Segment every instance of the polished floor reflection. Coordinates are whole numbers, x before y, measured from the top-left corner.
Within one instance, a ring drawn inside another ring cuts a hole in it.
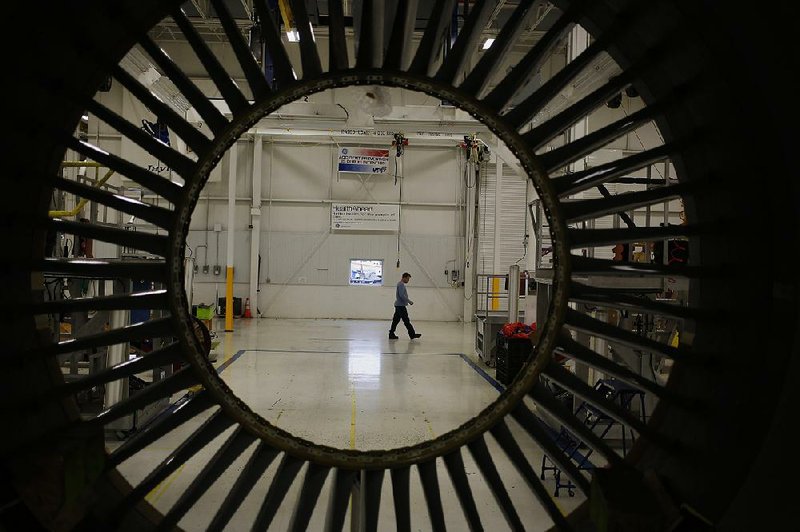
[[[412,341],[407,338],[388,340],[385,322],[334,320],[302,320],[292,321],[260,320],[243,323],[235,362],[225,367],[221,374],[235,394],[269,422],[307,440],[334,447],[367,450],[413,445],[454,429],[476,415],[497,397],[497,391],[463,359],[472,346],[471,327],[426,323],[424,337]]]
[[[449,322],[422,322],[416,324],[423,335],[419,340],[388,340],[387,321],[237,319],[234,333],[220,333],[222,341],[215,364],[223,379],[255,410],[272,423],[301,437],[342,448],[374,449],[400,446],[422,441],[456,427],[497,398],[498,391],[491,382],[495,372],[478,362],[474,354],[474,325]],[[496,464],[527,531],[545,531],[553,525],[520,476],[491,437],[485,438],[490,451],[498,456]],[[161,512],[168,511],[231,433],[230,428],[150,492],[145,498]],[[211,410],[171,432],[118,467],[130,483],[137,484],[216,409]],[[241,455],[179,523],[187,531],[205,530],[256,446],[252,446]],[[461,453],[485,530],[508,530],[508,526],[490,490],[468,452]],[[249,531],[278,465],[275,461],[245,499],[226,530]],[[447,471],[440,459],[437,468],[446,521],[451,530],[469,529]],[[424,495],[415,469],[411,481],[412,530],[431,531]],[[269,530],[287,531],[301,482],[294,481]],[[395,530],[391,480],[385,475],[378,530]],[[537,473],[543,457],[540,448],[530,439],[522,435],[519,444]],[[563,492],[555,503],[567,513],[584,500],[580,497],[570,497]],[[308,530],[325,530],[323,503],[313,513]],[[331,475],[323,487],[320,499],[326,501],[332,484]],[[509,419],[509,429],[521,435],[525,432]],[[544,484],[552,494],[555,484],[550,474]],[[485,370],[486,376],[480,375],[466,360]],[[182,400],[182,394],[173,397],[173,402]],[[108,441],[109,448],[120,442]]]

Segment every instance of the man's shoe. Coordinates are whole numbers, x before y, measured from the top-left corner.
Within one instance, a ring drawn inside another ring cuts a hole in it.
[[[389,333],[389,338],[390,340],[394,340],[399,338],[398,336],[392,333]]]
[[[420,333],[416,333],[410,336],[412,337],[409,338],[413,339],[420,338],[422,335]]]

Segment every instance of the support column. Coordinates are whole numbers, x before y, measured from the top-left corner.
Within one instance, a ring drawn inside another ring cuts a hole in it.
[[[503,160],[495,154],[495,170],[496,176],[495,183],[495,187],[493,192],[495,201],[494,216],[494,243],[492,248],[493,252],[492,269],[492,274],[502,274],[502,268],[500,258],[500,241],[502,234],[501,220],[502,214],[503,164]]]
[[[237,145],[235,142],[229,151],[228,194],[228,216],[227,239],[226,286],[225,327],[225,332],[232,332],[234,328],[233,309],[234,254],[234,235],[235,213],[236,184],[237,166]]]
[[[568,62],[573,60],[581,54],[589,45],[590,38],[588,32],[583,28],[579,26],[575,26],[570,32],[568,44],[567,57]],[[569,140],[573,142],[586,136],[589,132],[588,121],[588,117],[584,117],[573,125],[569,131]],[[594,384],[590,379],[590,370],[589,366],[582,362],[575,360],[575,375],[582,381],[586,383],[590,386]],[[586,159],[582,158],[570,164],[569,168],[571,172],[577,172],[586,169]],[[576,341],[590,348],[590,335],[580,331],[576,333]],[[582,400],[576,394],[573,401],[573,409],[577,409]]]
[[[129,397],[128,377],[110,382],[106,384],[103,405],[105,410]],[[127,361],[129,354],[129,342],[109,346],[104,367],[109,368]],[[110,313],[110,326],[112,330],[118,330],[130,324],[130,310],[115,310]],[[113,430],[129,430],[133,428],[133,416],[129,415],[111,422],[106,428]],[[124,279],[122,283],[114,282],[113,295],[125,294],[130,292],[131,283],[129,279]]]
[[[519,317],[519,304],[520,270],[518,264],[514,264],[509,267],[508,288],[508,322],[513,323],[517,322]]]
[[[476,179],[475,167],[474,163],[467,161],[467,182],[472,184],[467,190],[465,210],[465,251],[464,274],[464,295],[463,318],[463,322],[470,322],[474,321],[476,299],[474,281],[475,272],[474,265],[477,245],[476,228],[476,203],[477,195],[476,191],[478,186]]]
[[[262,166],[263,144],[261,135],[255,135],[253,143],[252,197],[250,229],[251,228],[250,286],[249,293],[251,313],[254,317],[258,317],[259,270],[258,272],[260,249],[261,212]]]
[[[494,199],[494,211],[493,215],[494,223],[494,230],[492,250],[492,267],[491,274],[501,274],[500,253],[501,225],[502,207],[503,165],[503,160],[495,152],[495,186],[493,191]],[[500,310],[501,278],[495,277],[491,279],[491,290],[493,294],[490,300],[491,302],[490,309],[494,311]]]
[[[194,257],[184,258],[184,285],[188,306],[189,313],[192,314],[193,298],[193,284],[194,268],[196,263]]]
[[[586,30],[580,26],[576,26],[570,31],[567,52],[567,59],[568,63],[574,60],[589,47],[590,37]],[[572,126],[569,131],[569,140],[573,142],[587,135],[589,127],[588,124],[588,117],[583,117]],[[572,172],[577,172],[586,168],[586,159],[582,158],[572,163],[568,166]]]

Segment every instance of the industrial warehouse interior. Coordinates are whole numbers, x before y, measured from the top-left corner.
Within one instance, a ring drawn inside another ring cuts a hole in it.
[[[0,530],[477,530],[674,531],[790,529],[794,458],[787,431],[796,401],[798,278],[784,251],[798,241],[797,187],[789,157],[792,135],[782,104],[795,96],[784,78],[796,50],[778,10],[755,22],[741,12],[687,1],[451,0],[221,0],[96,2],[48,8],[41,17],[42,37],[3,55],[18,77],[8,119],[18,127],[9,147],[14,170],[2,180],[10,204],[3,224],[12,240],[1,268],[9,313],[0,391],[10,427],[0,454]],[[767,249],[756,259],[741,255],[755,243]],[[32,6],[16,6],[11,19],[30,16]]]

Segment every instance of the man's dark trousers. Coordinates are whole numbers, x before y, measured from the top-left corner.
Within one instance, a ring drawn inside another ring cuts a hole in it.
[[[416,333],[410,321],[407,310],[406,306],[395,306],[395,311],[394,313],[390,330],[390,334],[394,334],[398,323],[402,320],[409,333],[409,336],[412,336]]]

